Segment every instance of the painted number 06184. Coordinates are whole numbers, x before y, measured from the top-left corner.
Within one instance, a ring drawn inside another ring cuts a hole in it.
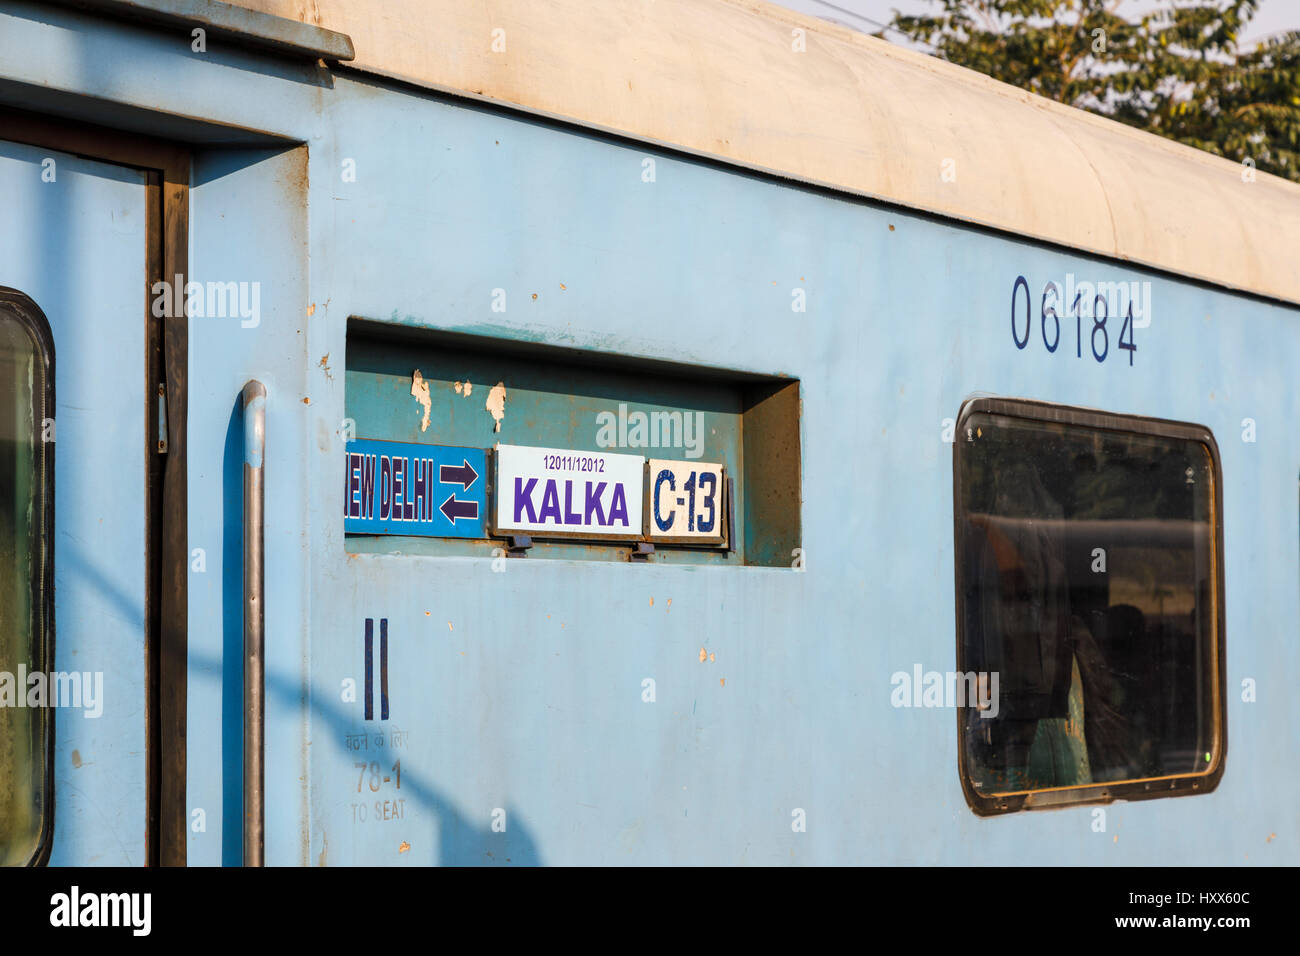
[[[1030,341],[1036,323],[1039,327],[1041,339],[1047,352],[1056,353],[1061,345],[1063,318],[1067,336],[1070,316],[1075,319],[1076,358],[1083,358],[1085,341],[1095,361],[1102,364],[1112,352],[1112,326],[1108,326],[1110,303],[1106,296],[1097,294],[1091,303],[1083,302],[1083,293],[1077,293],[1062,317],[1057,308],[1065,305],[1059,284],[1049,281],[1044,287],[1040,303],[1038,324],[1033,321],[1031,297],[1028,283],[1024,276],[1017,276],[1013,287],[1011,301],[1011,329],[1013,341],[1017,349],[1024,350]],[[1116,349],[1128,352],[1128,364],[1132,367],[1137,348],[1134,338],[1134,322],[1133,305],[1130,300],[1118,337],[1114,343]],[[1084,323],[1085,319],[1092,324],[1090,329]]]

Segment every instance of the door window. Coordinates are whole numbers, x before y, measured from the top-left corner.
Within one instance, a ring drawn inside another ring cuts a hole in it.
[[[53,444],[53,342],[45,317],[29,298],[12,290],[0,288],[0,865],[22,865],[38,859],[47,840],[50,816],[52,711],[48,704],[48,682],[53,657],[52,592]]]

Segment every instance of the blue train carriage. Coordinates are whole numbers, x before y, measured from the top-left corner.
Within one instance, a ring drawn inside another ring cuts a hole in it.
[[[612,0],[583,8],[534,0],[361,0],[0,2],[0,286],[7,581],[0,702],[0,856],[7,864],[248,864],[1298,863],[1300,723],[1287,678],[1297,667],[1297,401],[1300,203],[1297,187],[847,30],[757,2]]]

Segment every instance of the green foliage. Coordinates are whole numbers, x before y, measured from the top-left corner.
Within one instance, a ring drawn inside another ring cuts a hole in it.
[[[934,49],[938,56],[1051,99],[1094,112],[1238,162],[1251,161],[1257,168],[1300,183],[1300,31],[1280,35],[1253,49],[1239,49],[1238,38],[1259,7],[1260,0],[1193,0],[1166,4],[1134,21],[1118,15],[1119,0],[933,0],[941,9],[932,16],[895,16],[892,28]]]

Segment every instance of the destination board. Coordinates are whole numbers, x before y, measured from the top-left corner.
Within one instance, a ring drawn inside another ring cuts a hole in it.
[[[627,541],[642,538],[644,460],[641,456],[538,447],[498,445],[494,454],[496,467],[494,533],[518,533],[551,538],[598,538]]]
[[[358,439],[346,444],[344,531],[354,533],[469,538],[484,537],[487,512],[486,487],[486,454],[485,449]]]

